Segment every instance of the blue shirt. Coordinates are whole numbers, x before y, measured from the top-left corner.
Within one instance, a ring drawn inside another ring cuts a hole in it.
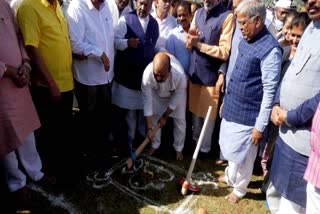
[[[238,54],[238,49],[240,41],[244,38],[243,37],[241,31],[240,31],[238,22],[236,22],[236,24],[233,37],[232,40],[231,50],[230,57],[228,62],[228,66],[226,76],[226,84],[227,86],[230,79],[231,75],[231,74],[233,70],[236,63],[236,61]]]
[[[171,30],[167,39],[166,48],[169,53],[175,56],[178,61],[180,62],[183,67],[185,74],[188,75],[189,68],[190,62],[190,57],[191,53],[186,47],[186,35],[187,31],[186,33],[180,24],[178,26]]]
[[[270,52],[261,62],[261,67],[263,87],[263,97],[260,110],[259,115],[256,121],[255,128],[260,131],[264,131],[269,122],[270,115],[271,113],[273,100],[275,96],[278,85],[279,77],[280,79],[281,66],[282,56],[282,52],[280,48],[273,48]]]

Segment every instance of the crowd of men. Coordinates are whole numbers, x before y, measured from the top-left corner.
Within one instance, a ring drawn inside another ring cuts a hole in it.
[[[173,122],[173,146],[176,153],[176,160],[182,160],[188,125],[192,127],[192,139],[196,144],[204,124],[204,119],[209,106],[213,107],[200,150],[201,156],[208,156],[211,150],[212,136],[218,115],[222,118],[219,138],[220,158],[228,162],[225,173],[217,179],[232,187],[233,191],[225,197],[230,203],[236,203],[246,195],[257,155],[261,156],[268,207],[272,213],[320,213],[320,106],[320,65],[317,61],[320,57],[320,0],[304,0],[304,6],[299,12],[291,0],[278,0],[270,13],[262,0],[233,0],[231,4],[217,0],[204,0],[202,7],[186,1],[158,0],[106,0],[76,0],[68,1],[46,0],[12,0],[10,4],[4,0],[0,0],[0,154],[9,191],[22,198],[28,190],[26,186],[27,176],[36,182],[55,184],[56,178],[43,173],[42,162],[49,173],[56,176],[62,169],[72,167],[69,158],[73,150],[71,127],[73,103],[75,97],[80,111],[80,130],[78,134],[83,142],[83,152],[87,152],[106,142],[113,142],[112,147],[116,150],[124,132],[128,137],[128,154],[132,148],[131,142],[148,137],[152,142],[147,154],[152,156],[159,149],[161,142],[161,129],[166,125],[169,117]],[[41,142],[37,147],[45,147],[44,151],[36,148],[36,142]],[[191,115],[191,121],[187,120],[185,115]]]

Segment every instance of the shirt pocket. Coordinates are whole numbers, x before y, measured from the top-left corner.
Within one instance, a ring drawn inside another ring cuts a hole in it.
[[[306,53],[301,57],[302,56],[297,56],[295,57],[299,57],[298,60],[295,61],[296,69],[296,75],[299,75],[303,70],[306,65],[310,59],[312,55],[310,55],[312,54],[308,52]]]
[[[85,34],[85,41],[89,43],[90,44],[94,44],[95,46],[98,42],[98,37],[96,33],[95,33],[93,29],[90,28],[86,28],[85,31],[84,36]]]

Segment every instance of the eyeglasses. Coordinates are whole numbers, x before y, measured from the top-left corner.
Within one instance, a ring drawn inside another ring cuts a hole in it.
[[[249,18],[242,21],[241,22],[238,18],[238,22],[240,26],[246,26],[247,25],[249,20],[253,21],[255,18],[259,16],[260,15],[256,15],[249,17]]]

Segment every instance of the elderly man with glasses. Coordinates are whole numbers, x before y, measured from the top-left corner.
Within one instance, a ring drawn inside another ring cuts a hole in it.
[[[257,154],[259,144],[263,139],[264,133],[268,124],[273,101],[278,84],[281,66],[282,52],[279,44],[267,29],[264,23],[265,21],[266,11],[264,3],[258,0],[244,0],[238,6],[236,10],[239,27],[244,39],[240,40],[239,51],[235,66],[230,77],[222,111],[222,119],[220,134],[220,145],[223,156],[228,160],[228,166],[225,171],[225,175],[220,177],[219,181],[224,182],[233,187],[233,191],[225,197],[229,202],[236,203],[246,194],[248,185],[251,180],[254,162]]]

